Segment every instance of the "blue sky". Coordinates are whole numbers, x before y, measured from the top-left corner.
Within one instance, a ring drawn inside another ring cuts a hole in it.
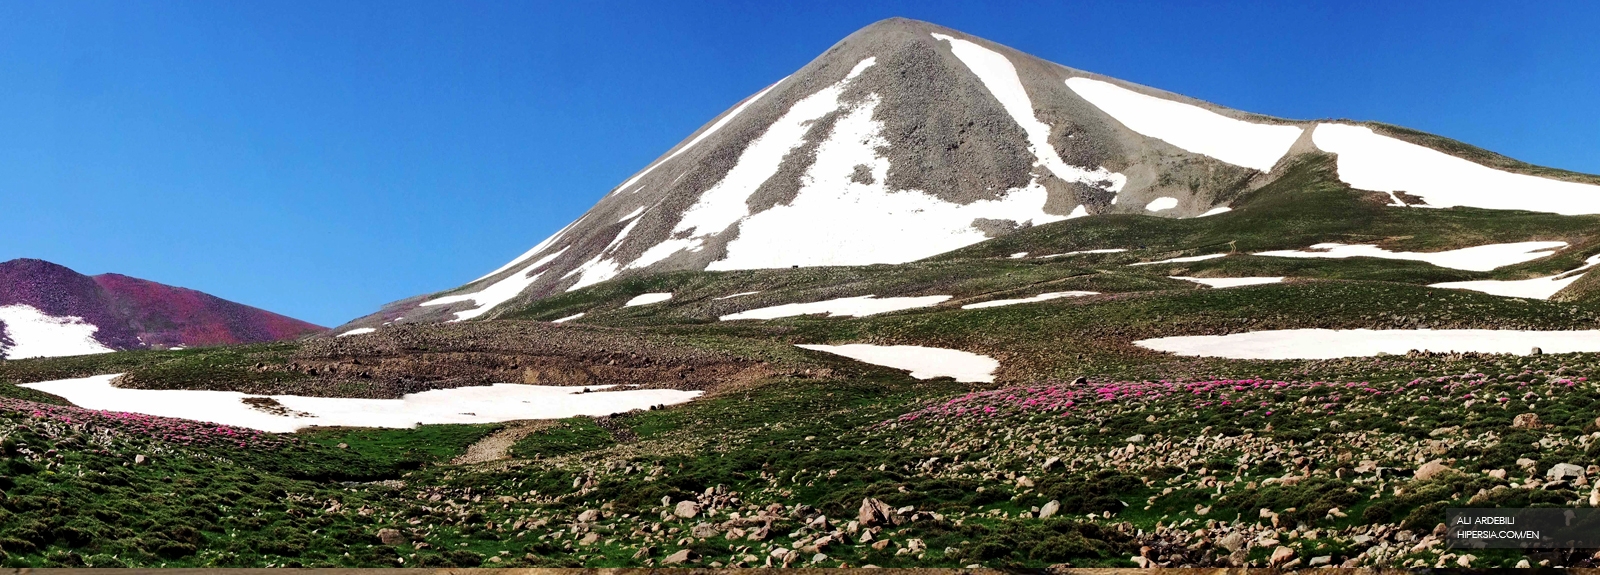
[[[453,287],[499,266],[585,211],[599,197],[722,110],[801,66],[855,29],[893,15],[932,21],[1061,63],[1255,112],[1292,118],[1341,117],[1384,121],[1445,135],[1538,164],[1600,174],[1600,3],[1334,2],[741,2],[76,2],[0,2],[0,259],[44,258],[87,273],[117,272],[203,291],[325,325],[336,325],[394,300]]]

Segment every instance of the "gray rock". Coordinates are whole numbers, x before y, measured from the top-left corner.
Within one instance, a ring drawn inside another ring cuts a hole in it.
[[[1585,477],[1585,469],[1576,465],[1565,463],[1558,463],[1550,468],[1545,475],[1552,480],[1567,480],[1581,478]]]
[[[584,511],[578,515],[577,519],[579,522],[590,523],[594,522],[600,518],[600,512],[597,510],[591,509]]]
[[[693,501],[686,500],[678,502],[674,508],[674,514],[679,517],[687,519],[694,518],[699,514],[700,508],[699,504]]]
[[[1060,503],[1056,500],[1052,500],[1041,506],[1038,517],[1041,519],[1049,518],[1057,514],[1060,509]]]
[[[382,544],[390,546],[400,545],[407,542],[407,538],[398,530],[390,528],[385,528],[378,531],[377,536]]]

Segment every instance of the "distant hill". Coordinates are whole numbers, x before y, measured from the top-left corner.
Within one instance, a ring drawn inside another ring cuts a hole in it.
[[[76,355],[134,349],[252,343],[289,339],[325,330],[319,326],[199,292],[117,274],[83,275],[63,266],[37,259],[17,259],[0,263],[0,357],[11,359],[31,357]]]

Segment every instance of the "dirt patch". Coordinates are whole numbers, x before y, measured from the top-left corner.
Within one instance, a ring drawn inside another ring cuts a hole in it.
[[[551,420],[527,420],[508,422],[505,427],[483,438],[469,446],[464,454],[449,462],[454,465],[468,465],[486,463],[509,458],[509,452],[512,446],[521,439],[538,431],[551,427],[555,422]]]

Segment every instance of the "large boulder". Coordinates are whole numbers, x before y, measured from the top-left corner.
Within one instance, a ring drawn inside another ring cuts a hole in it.
[[[1444,465],[1442,461],[1437,459],[1428,462],[1419,467],[1415,472],[1414,476],[1416,480],[1425,480],[1430,479],[1448,471],[1454,471],[1449,467]]]
[[[699,504],[693,501],[685,500],[677,503],[674,509],[674,514],[679,517],[686,519],[693,518],[698,515],[700,508]]]
[[[858,512],[858,521],[863,528],[891,523],[893,511],[888,505],[876,498],[864,498]]]
[[[1565,463],[1558,463],[1550,468],[1545,475],[1551,480],[1570,480],[1585,477],[1585,469],[1576,465]]]

